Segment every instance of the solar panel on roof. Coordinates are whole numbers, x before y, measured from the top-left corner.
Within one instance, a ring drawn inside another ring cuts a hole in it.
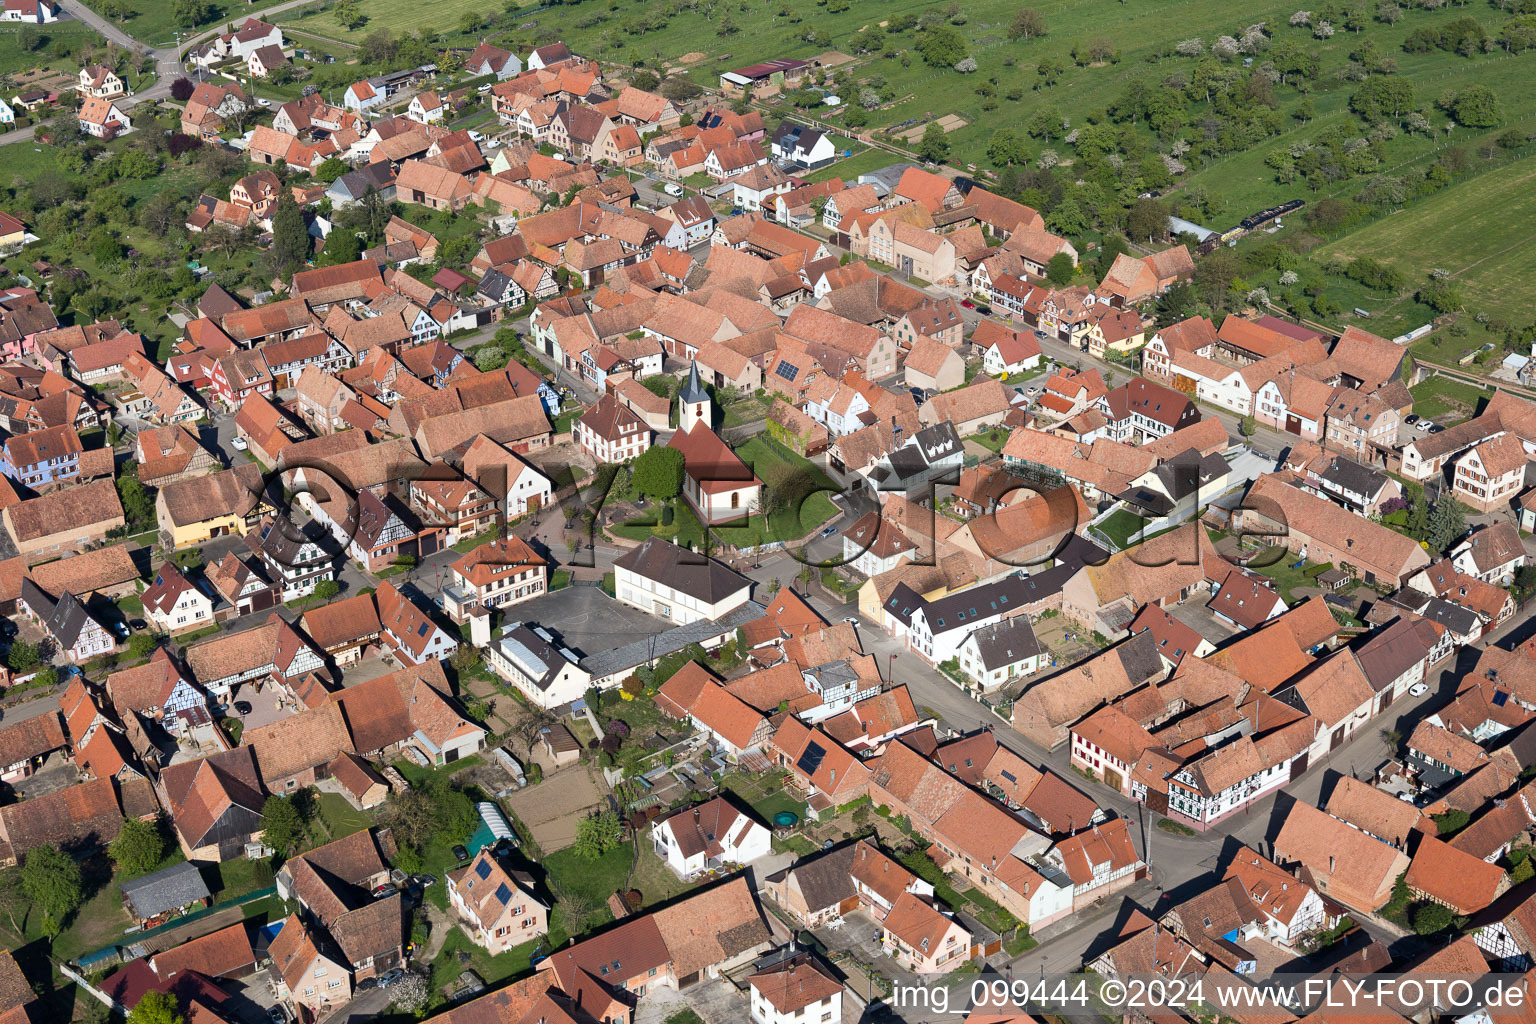
[[[497,901],[504,904],[509,901],[512,893],[509,887],[504,882],[498,886],[495,895]]]
[[[792,382],[798,377],[799,368],[793,365],[780,361],[776,369],[776,373],[787,381]]]
[[[489,861],[481,860],[476,867],[476,874],[482,880],[486,880],[489,876],[491,872],[491,867]]]
[[[1492,700],[1493,705],[1497,707],[1502,707],[1506,705],[1509,694],[1503,691],[1496,690]]]
[[[819,768],[827,751],[818,743],[813,741],[808,743],[797,762],[796,766],[797,770],[808,776],[814,775]]]

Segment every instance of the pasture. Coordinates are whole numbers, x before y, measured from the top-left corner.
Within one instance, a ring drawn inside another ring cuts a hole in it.
[[[1530,243],[1536,221],[1536,157],[1527,157],[1422,199],[1319,250],[1320,255],[1368,256],[1397,267],[1416,282],[1431,268],[1445,269],[1459,285],[1469,309],[1519,320],[1527,316],[1530,303],[1530,283],[1536,276],[1536,247]]]

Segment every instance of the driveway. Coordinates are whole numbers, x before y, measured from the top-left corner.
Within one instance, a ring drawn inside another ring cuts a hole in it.
[[[682,992],[666,987],[657,987],[649,990],[639,1002],[634,1015],[635,1024],[660,1024],[675,1013],[691,1007],[707,1024],[734,1024],[750,1019],[750,1005],[745,995],[730,982],[722,978],[703,980]]]

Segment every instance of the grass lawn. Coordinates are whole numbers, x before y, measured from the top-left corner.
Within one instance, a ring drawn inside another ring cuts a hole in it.
[[[339,22],[333,9],[311,12],[310,17],[302,17],[303,9],[281,15],[278,21],[301,20],[303,27],[334,38],[360,41],[367,33],[380,28],[388,28],[397,35],[414,33],[458,35],[460,19],[466,14],[486,15],[492,8],[480,0],[441,0],[428,4],[405,0],[361,0],[360,11],[366,18],[366,23],[350,30]]]
[[[585,898],[593,909],[594,915],[600,910],[604,920],[609,919],[606,904],[608,897],[626,887],[635,858],[635,847],[626,842],[593,860],[581,857],[573,847],[545,855],[540,863],[546,873],[545,883],[550,892],[558,898],[561,893],[566,892]]]
[[[859,175],[878,170],[900,160],[895,155],[883,149],[870,148],[834,163],[806,176],[808,181],[817,182],[840,177],[847,185],[856,182]],[[847,140],[839,139],[838,144],[846,148]]]
[[[329,838],[327,842],[343,838],[372,826],[376,820],[376,816],[370,812],[356,809],[340,794],[328,792],[321,792],[316,795],[318,815],[329,829]]]
[[[1125,509],[1119,509],[1100,523],[1096,528],[1122,550],[1130,545],[1131,538],[1146,526],[1148,521],[1142,517]]]
[[[463,538],[451,545],[452,549],[460,553],[467,553],[484,544],[495,539],[494,530],[485,533]]]
[[[73,77],[79,72],[78,63],[73,60],[55,57],[53,47],[65,44],[73,50],[85,45],[95,46],[101,39],[88,27],[73,21],[51,25],[34,27],[37,44],[31,51],[23,47],[19,26],[12,24],[0,31],[0,74],[10,75],[36,68],[61,71]],[[7,93],[7,99],[14,93]]]
[[[803,820],[805,816],[806,805],[804,800],[795,798],[784,787],[781,776],[756,777],[738,774],[724,776],[721,787],[746,802],[763,821],[771,826],[774,815],[782,811],[788,811],[794,813]]]
[[[647,840],[641,840],[638,858],[629,886],[639,891],[645,906],[651,906],[668,901],[695,888],[697,884],[683,881],[657,856],[651,843]]]
[[[557,910],[552,912],[550,932],[538,940],[521,945],[494,956],[471,941],[461,928],[456,925],[445,941],[441,951],[431,964],[430,986],[432,1006],[443,1001],[443,988],[453,982],[464,969],[474,970],[490,988],[532,972],[531,958],[542,945],[543,951],[566,944],[566,937]]]
[[[274,877],[269,861],[241,858],[203,865],[200,869],[216,903],[226,902],[248,893],[274,885]]]
[[[1280,595],[1288,604],[1293,602],[1291,592],[1294,587],[1316,587],[1315,579],[1305,575],[1305,571],[1313,562],[1297,566],[1298,559],[1295,554],[1281,547],[1273,546],[1254,558],[1246,567],[1253,572],[1271,579]]]
[[[767,493],[785,496],[787,508],[771,513],[768,526],[771,539],[791,540],[803,537],[837,514],[838,510],[829,497],[840,491],[821,468],[784,448],[763,435],[757,435],[736,449],[736,453],[765,485]],[[736,543],[727,535],[728,542]]]
[[[1536,246],[1529,245],[1536,219],[1536,157],[1527,157],[1426,197],[1317,251],[1322,255],[1370,256],[1399,269],[1413,282],[1420,281],[1430,268],[1446,269],[1459,286],[1469,310],[1522,320],[1530,301],[1528,282],[1536,272]]]
[[[1005,429],[996,428],[981,432],[966,439],[974,442],[997,454],[1005,444],[1009,436],[1009,432]]]
[[[1476,414],[1482,403],[1491,397],[1491,392],[1468,383],[1436,375],[1409,389],[1414,399],[1414,412],[1421,416],[1433,419],[1445,426],[1453,425],[1471,417]]]

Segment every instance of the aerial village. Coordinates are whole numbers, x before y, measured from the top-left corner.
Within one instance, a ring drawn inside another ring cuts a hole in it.
[[[183,99],[180,136],[230,148],[244,166],[228,191],[201,194],[178,230],[233,251],[297,249],[282,275],[240,287],[199,266],[156,337],[123,312],[56,309],[70,268],[31,258],[37,227],[0,212],[15,275],[0,293],[0,600],[6,614],[0,682],[0,989],[11,1021],[274,1024],[405,1014],[447,1024],[666,1024],[880,1020],[902,979],[1094,972],[1101,977],[1512,973],[1536,967],[1536,651],[1522,613],[1534,593],[1536,394],[1513,380],[1469,415],[1438,423],[1409,392],[1428,373],[1395,341],[1352,326],[1338,335],[1257,307],[1219,317],[1167,315],[1206,255],[1181,241],[1098,257],[1048,229],[1039,212],[947,167],[902,160],[846,179],[829,175],[840,140],[708,94],[682,102],[621,82],[558,42],[520,55],[483,43],[465,63],[490,83],[465,98],[428,66],[354,83],[334,106],[314,92],[274,107],[211,75]],[[276,73],[294,54],[281,29],[252,17],[191,54],[193,64]],[[80,70],[78,128],[101,141],[136,131],[119,75],[94,65]],[[722,74],[726,91],[806,69],[783,61]],[[973,1021],[1044,1021],[1044,1007],[976,1005]],[[493,113],[474,131],[447,127],[467,101]],[[1529,1011],[1482,1010],[1454,1020],[1526,1020]]]

